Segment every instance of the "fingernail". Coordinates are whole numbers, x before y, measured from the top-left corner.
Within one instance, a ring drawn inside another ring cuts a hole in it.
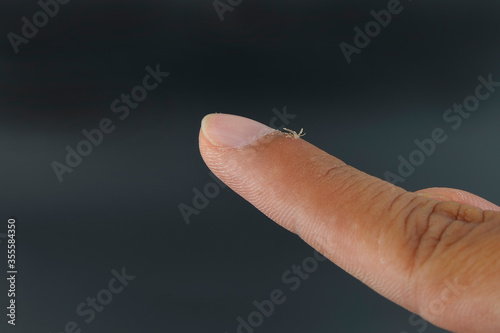
[[[240,116],[225,114],[209,114],[202,119],[202,131],[206,138],[214,145],[224,147],[242,147],[251,144],[266,135],[275,131],[275,130],[265,125],[250,119]]]

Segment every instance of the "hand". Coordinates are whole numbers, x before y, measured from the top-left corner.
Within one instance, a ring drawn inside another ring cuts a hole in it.
[[[440,327],[457,332],[500,332],[500,287],[496,284],[500,274],[500,207],[469,193],[452,189],[433,188],[412,193],[359,171],[303,140],[270,128],[252,120],[232,115],[212,114],[203,119],[199,140],[201,154],[208,167],[227,185],[280,225],[296,234],[336,264],[382,295]]]

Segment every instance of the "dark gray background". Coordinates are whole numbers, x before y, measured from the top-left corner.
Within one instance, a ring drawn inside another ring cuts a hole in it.
[[[21,17],[33,15],[39,8],[35,1],[2,1],[0,13],[0,180],[0,230],[5,233],[8,216],[18,219],[18,325],[13,329],[3,321],[1,331],[34,332],[62,332],[66,321],[77,321],[84,332],[236,332],[236,316],[246,316],[253,310],[252,301],[266,299],[274,288],[286,289],[280,275],[312,254],[312,249],[297,237],[281,229],[230,190],[224,190],[187,226],[178,209],[180,203],[191,204],[194,190],[212,181],[198,151],[197,140],[201,117],[210,112],[236,113],[269,123],[274,108],[298,115],[288,126],[298,130],[303,127],[309,141],[366,172],[381,177],[386,170],[396,171],[399,154],[406,156],[415,148],[413,140],[427,138],[435,127],[445,128],[450,137],[402,186],[410,191],[437,185],[469,190],[499,204],[498,179],[499,93],[492,96],[455,132],[441,120],[445,110],[474,92],[479,74],[500,80],[499,3],[492,1],[403,1],[404,11],[348,66],[338,46],[341,41],[352,42],[354,26],[362,26],[371,19],[369,11],[386,8],[387,1],[291,1],[245,0],[221,23],[210,1],[82,1],[72,0],[16,55],[5,36],[21,30]],[[436,328],[409,324],[410,313],[384,299],[328,261],[323,264],[294,294],[287,291],[288,300],[255,332],[408,332],[443,332]],[[64,161],[66,145],[75,146],[82,138],[81,130],[94,128],[106,116],[116,121],[116,129],[60,184],[51,167],[52,161]],[[158,64],[172,75],[122,122],[109,110],[112,101],[142,81],[145,66]],[[137,278],[87,325],[74,313],[77,305],[106,286],[112,270],[124,268]],[[2,253],[6,251],[4,239],[0,245]],[[0,293],[8,287],[3,281]]]

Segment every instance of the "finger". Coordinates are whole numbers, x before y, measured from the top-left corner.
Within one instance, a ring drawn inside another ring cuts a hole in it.
[[[500,207],[478,196],[468,192],[460,190],[448,188],[429,188],[421,190],[414,193],[426,195],[430,198],[440,201],[453,201],[461,203],[470,205],[485,210],[500,211]]]
[[[500,295],[484,289],[490,279],[500,273],[500,267],[489,263],[500,250],[498,239],[499,212],[490,212],[456,202],[441,202],[405,190],[355,169],[305,141],[285,134],[246,118],[230,115],[212,114],[203,119],[199,138],[202,157],[211,170],[231,188],[280,225],[295,233],[338,265],[386,297],[450,330],[468,329],[472,332],[480,326],[483,332],[497,324],[500,311],[493,306]],[[451,302],[447,302],[442,314],[429,310],[429,304],[439,296],[444,285],[457,277],[469,287]],[[469,315],[483,318],[479,326],[466,321]]]

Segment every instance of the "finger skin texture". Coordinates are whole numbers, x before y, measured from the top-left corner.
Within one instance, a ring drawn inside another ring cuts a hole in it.
[[[208,167],[227,185],[274,221],[300,237],[340,267],[382,295],[439,326],[455,332],[500,332],[500,293],[496,281],[500,275],[500,213],[442,197],[434,198],[444,192],[412,193],[355,169],[302,139],[296,139],[253,122],[250,126],[243,117],[213,114],[203,120],[199,138],[200,152]],[[247,138],[240,145],[226,139],[223,144],[219,139],[221,131],[235,132],[240,128]]]

